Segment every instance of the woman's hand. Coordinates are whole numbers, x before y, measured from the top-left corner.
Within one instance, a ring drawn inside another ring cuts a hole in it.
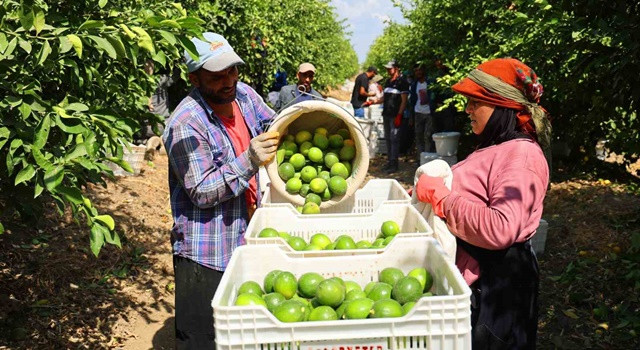
[[[419,201],[431,204],[435,214],[443,218],[445,217],[444,212],[444,199],[452,192],[444,185],[444,179],[440,177],[434,177],[423,174],[420,177],[416,186],[416,194]]]

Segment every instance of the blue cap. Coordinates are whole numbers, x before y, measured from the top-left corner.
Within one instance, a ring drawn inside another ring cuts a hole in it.
[[[195,46],[199,56],[199,60],[193,60],[186,50],[184,54],[189,73],[193,72],[201,68],[214,72],[221,71],[229,67],[245,63],[235,52],[226,39],[217,33],[206,32],[202,34],[206,41],[203,41],[197,38],[192,38],[191,40]]]

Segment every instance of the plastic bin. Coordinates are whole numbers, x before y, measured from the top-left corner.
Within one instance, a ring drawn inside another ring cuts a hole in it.
[[[412,349],[471,349],[470,300],[471,291],[455,266],[447,260],[439,244],[431,237],[398,237],[396,243],[381,254],[362,256],[322,257],[302,259],[295,258],[275,246],[242,246],[235,250],[212,301],[217,348],[221,350],[276,349],[315,350],[326,349],[362,349],[380,350],[405,348]],[[276,269],[290,271],[297,277],[307,272],[316,272],[326,277],[337,276],[357,283],[364,287],[369,281],[378,281],[378,272],[387,267],[397,267],[405,273],[416,267],[425,267],[434,277],[433,297],[421,298],[407,315],[397,318],[288,323],[280,322],[263,306],[233,306],[238,287],[245,281],[253,280],[261,283],[268,272]]]
[[[401,185],[395,179],[371,179],[362,188],[357,190],[354,195],[350,198],[333,207],[322,210],[322,214],[333,213],[374,213],[382,203],[410,203],[411,198]],[[267,188],[261,201],[261,207],[267,207],[287,205],[295,210],[295,207],[291,204],[282,196],[278,193]]]
[[[539,223],[539,226],[536,231],[530,242],[536,254],[540,255],[544,253],[546,240],[548,231],[548,222],[542,218]]]
[[[420,165],[427,163],[433,160],[440,159],[446,161],[449,166],[452,166],[457,163],[457,155],[451,156],[442,156],[437,153],[426,152],[422,152],[420,156]]]
[[[431,135],[435,143],[436,151],[439,155],[444,156],[452,156],[457,155],[458,141],[460,136],[460,132],[442,132]]]
[[[382,137],[380,137],[379,139],[378,137],[377,152],[377,153],[382,154],[387,154],[387,150],[386,139]]]
[[[300,237],[309,242],[311,236],[317,233],[324,233],[333,241],[339,236],[345,234],[351,236],[355,241],[364,240],[373,241],[380,233],[380,229],[384,221],[392,220],[399,224],[400,230],[399,236],[431,236],[434,232],[423,216],[409,203],[388,203],[380,205],[375,215],[367,214],[324,214],[302,215],[289,206],[275,206],[256,210],[243,237],[247,245],[259,245],[276,244],[284,250],[298,257],[379,254],[385,249],[324,250],[320,251],[295,251],[281,238],[258,238],[259,233],[263,229],[269,227],[286,232],[292,236]],[[387,247],[391,246],[395,242],[394,238]]]

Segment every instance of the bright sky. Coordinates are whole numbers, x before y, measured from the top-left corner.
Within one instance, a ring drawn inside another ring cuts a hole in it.
[[[356,52],[360,63],[364,62],[370,46],[377,37],[381,35],[385,26],[384,22],[390,19],[395,22],[406,23],[400,10],[393,6],[392,0],[331,0],[331,4],[336,8],[336,12],[340,19],[346,19],[347,31],[351,32],[350,40]]]

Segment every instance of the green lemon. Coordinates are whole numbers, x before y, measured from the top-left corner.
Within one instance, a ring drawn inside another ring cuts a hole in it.
[[[321,149],[317,147],[311,147],[308,152],[307,156],[312,162],[317,163],[322,163],[323,161],[323,153]]]
[[[366,240],[361,240],[356,243],[356,247],[359,249],[367,249],[372,247],[372,243]]]
[[[310,141],[305,141],[307,142],[302,143],[299,148],[299,152],[304,156],[307,157],[310,149],[314,146],[313,145]]]
[[[395,237],[396,236],[388,236],[390,237],[386,237],[383,242],[383,246],[387,246]]]
[[[357,247],[352,237],[346,236],[342,236],[339,238],[335,240],[336,244],[335,249],[337,250],[356,249]]]
[[[310,183],[312,180],[316,178],[318,174],[316,169],[312,166],[306,166],[301,169],[301,177],[302,181],[306,183]]]
[[[412,309],[415,306],[416,302],[408,302],[402,305],[403,311],[403,315],[405,315],[409,313]]]
[[[400,303],[395,300],[391,299],[383,299],[375,302],[372,308],[371,315],[372,318],[381,318],[400,317],[404,315],[404,311]]]
[[[400,229],[398,224],[394,221],[393,220],[384,221],[381,227],[381,231],[384,237],[394,236],[399,233]]]
[[[307,244],[304,239],[300,237],[292,236],[287,241],[288,244],[296,251],[300,251],[304,250],[307,245]]]
[[[327,136],[328,132],[326,128],[322,127],[319,127],[315,129],[314,134],[321,134],[325,136]]]
[[[305,203],[302,210],[302,214],[319,214],[320,212],[320,208],[317,203],[312,202],[308,202],[306,203]]]
[[[283,181],[286,181],[292,178],[294,178],[295,172],[295,168],[291,164],[287,162],[284,162],[278,166],[278,173],[280,177]]]
[[[352,171],[352,166],[351,162],[347,161],[341,161],[341,165],[342,164],[345,166],[347,170],[347,174],[350,175]]]
[[[327,245],[331,244],[331,239],[325,234],[321,233],[317,233],[313,235],[312,235],[309,242],[320,246],[323,250]]]
[[[379,274],[379,281],[387,284],[393,286],[401,279],[405,277],[403,272],[400,269],[392,267],[390,267],[383,269]]]
[[[273,291],[281,294],[287,299],[291,299],[296,293],[298,288],[297,281],[295,277],[292,273],[287,271],[280,272],[275,278],[273,287]]]
[[[329,147],[334,148],[342,148],[344,144],[344,140],[342,136],[338,134],[334,134],[334,135],[329,136],[328,140],[329,142]]]
[[[296,133],[295,138],[295,142],[299,145],[300,145],[311,140],[313,136],[310,131],[303,130]]]
[[[323,250],[323,248],[322,248],[316,244],[310,243],[302,250],[307,251],[316,251]]]
[[[389,299],[391,298],[392,286],[386,283],[380,282],[378,282],[370,291],[367,295],[368,298],[373,300],[376,301],[384,299]]]
[[[287,192],[294,194],[299,192],[302,186],[302,181],[298,178],[290,178],[286,183],[285,187]]]
[[[413,269],[406,275],[416,278],[420,283],[423,291],[428,291],[428,289],[425,289],[427,280],[427,275],[428,273],[425,268],[419,267],[414,269]]]
[[[315,178],[309,183],[311,191],[318,194],[322,194],[328,188],[327,183],[324,179],[320,178]]]
[[[354,159],[355,158],[356,150],[354,146],[350,146],[346,145],[341,148],[339,153],[339,157],[341,161],[350,161]]]
[[[408,302],[415,302],[422,296],[423,290],[422,286],[418,280],[413,277],[408,276],[400,279],[394,286],[392,292],[392,298],[399,302],[400,304],[404,304]]]
[[[327,201],[331,199],[333,195],[332,194],[329,188],[326,188],[322,195],[321,196],[322,201]]]
[[[342,128],[336,131],[338,132],[335,132],[343,138],[343,140],[348,139],[350,138],[350,134],[348,130],[344,128]]]
[[[265,293],[272,293],[273,291],[273,287],[274,281],[278,274],[279,274],[283,271],[280,270],[272,270],[265,276],[263,284],[264,289]]]
[[[331,243],[324,248],[324,250],[334,250],[335,248],[335,242],[333,242]]]
[[[343,301],[345,297],[345,289],[340,283],[340,282],[334,279],[326,279],[319,283],[316,292],[316,297],[321,305],[329,306],[335,308],[339,306]]]
[[[286,299],[282,294],[274,292],[262,296],[265,301],[268,310],[273,313],[276,307],[283,303]]]
[[[238,290],[237,294],[253,293],[259,296],[261,296],[264,294],[261,287],[257,282],[253,281],[247,281],[242,284]]]
[[[348,293],[351,291],[355,290],[362,291],[362,290],[361,286],[357,283],[353,281],[345,281],[345,286],[347,294]]]
[[[367,284],[363,290],[367,295],[368,295],[371,290],[376,286],[378,282],[372,281]]]
[[[251,293],[245,293],[238,295],[234,305],[237,306],[245,306],[256,305],[267,306],[266,303],[261,296]]]
[[[329,171],[324,170],[318,173],[318,177],[324,180],[328,183],[330,180],[331,176]]]
[[[335,153],[329,152],[325,154],[324,159],[324,164],[329,170],[335,164],[340,162],[337,154]]]
[[[286,140],[282,143],[282,145],[285,150],[285,157],[290,157],[297,152],[298,149],[296,144],[292,141]]]
[[[275,229],[268,227],[261,230],[258,236],[260,238],[265,238],[278,237],[278,231],[275,230]]]
[[[344,315],[346,319],[364,319],[368,317],[374,304],[373,300],[366,298],[351,300],[349,304],[346,307],[344,311]]]
[[[384,240],[383,238],[379,238],[375,240],[372,242],[371,247],[373,249],[379,249],[384,247]]]
[[[347,183],[345,179],[339,176],[332,176],[328,184],[328,186],[330,190],[334,195],[341,196],[345,194],[347,190]]]
[[[306,162],[306,159],[304,155],[300,153],[295,153],[290,157],[289,162],[293,166],[296,171],[298,171],[304,167]]]
[[[287,232],[278,232],[278,236],[281,238],[282,238],[286,241],[291,237]]]
[[[320,196],[314,193],[308,193],[306,197],[305,198],[305,204],[310,202],[315,203],[318,205],[321,205],[322,200]]]
[[[311,321],[322,321],[339,320],[336,311],[332,308],[328,306],[319,306],[311,311],[308,320]]]
[[[320,134],[321,133],[316,133],[313,137],[313,143],[314,145],[322,150],[326,150],[327,149],[329,145],[329,141],[326,135]]]
[[[363,291],[356,290],[352,290],[346,293],[345,301],[349,301],[359,299],[366,298],[366,293]]]
[[[276,318],[282,322],[290,323],[293,322],[300,322],[304,320],[305,314],[308,307],[299,301],[297,300],[286,300],[279,305],[275,308],[273,313]]]
[[[299,191],[299,194],[304,197],[306,197],[310,192],[309,184],[307,183],[303,183]]]
[[[331,169],[330,173],[332,177],[337,176],[338,176],[344,179],[348,179],[349,173],[346,167],[343,163],[335,163],[331,168]]]
[[[313,298],[317,295],[315,294],[319,284],[325,279],[319,273],[309,272],[302,275],[298,281],[298,291],[301,296],[305,298]]]

